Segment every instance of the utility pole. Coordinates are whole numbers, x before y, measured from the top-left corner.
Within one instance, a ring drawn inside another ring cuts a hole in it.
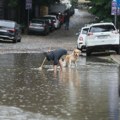
[[[30,9],[32,9],[32,0],[26,0],[26,9],[28,12],[28,16],[27,14],[28,18],[27,17],[28,21],[28,26],[29,24],[29,18],[30,14],[29,16],[30,12]]]

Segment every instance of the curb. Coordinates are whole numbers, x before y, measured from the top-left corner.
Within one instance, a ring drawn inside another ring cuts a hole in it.
[[[110,55],[111,59],[116,62],[116,63],[120,65],[120,55]]]

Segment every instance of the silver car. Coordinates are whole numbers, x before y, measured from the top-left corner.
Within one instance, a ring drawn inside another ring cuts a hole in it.
[[[42,34],[46,35],[49,34],[50,30],[48,23],[49,24],[46,20],[42,19],[32,19],[30,22],[30,23],[28,27],[28,34],[32,34],[33,33],[38,34]]]
[[[13,43],[20,42],[21,40],[21,30],[20,25],[13,21],[7,20],[0,20],[0,39],[3,40],[12,40]]]

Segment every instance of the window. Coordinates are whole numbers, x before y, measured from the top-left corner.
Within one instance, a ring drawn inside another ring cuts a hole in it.
[[[90,28],[90,32],[94,32],[92,33],[99,32],[107,32],[115,30],[115,27],[112,25],[95,25],[97,26],[93,26]]]

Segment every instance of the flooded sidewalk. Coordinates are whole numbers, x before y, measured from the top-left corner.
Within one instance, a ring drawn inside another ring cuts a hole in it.
[[[85,57],[79,57],[78,65],[76,69],[73,65],[72,69],[64,68],[61,74],[59,70],[57,73],[57,77],[54,76],[52,71],[47,71],[47,67],[43,68],[41,71],[37,70],[33,70],[32,68],[38,68],[41,64],[44,58],[43,54],[36,53],[30,54],[25,53],[23,54],[5,54],[1,55],[0,60],[0,120],[119,120],[118,97],[118,89],[119,77],[120,77],[118,73],[120,73],[119,67],[115,64],[110,64],[104,63],[91,65],[86,59]],[[50,66],[48,65],[52,65],[46,61],[45,65]]]

